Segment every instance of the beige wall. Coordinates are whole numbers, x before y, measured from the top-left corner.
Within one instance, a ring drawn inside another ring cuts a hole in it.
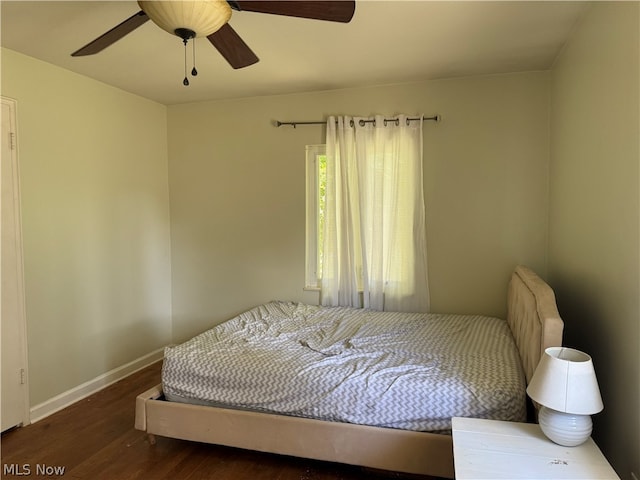
[[[623,479],[630,479],[630,471],[640,472],[640,361],[638,355],[640,348],[640,219],[639,77],[639,4],[635,2],[601,2],[593,5],[552,70],[552,89],[549,245],[549,280],[556,290],[560,312],[566,323],[565,343],[592,354],[606,409],[594,418],[594,437]]]
[[[304,292],[305,145],[323,143],[323,126],[273,127],[273,120],[319,120],[330,114],[416,113],[441,114],[443,122],[425,124],[425,193],[427,209],[429,271],[433,311],[505,314],[506,284],[514,265],[524,263],[539,271],[545,267],[548,157],[548,74],[543,72],[434,81],[403,85],[181,105],[168,107],[171,211],[174,340],[179,341],[249,307],[274,298],[317,302],[316,292]]]
[[[170,266],[166,122],[166,107],[37,60],[2,49],[2,94],[18,101],[18,143],[21,174],[23,228],[31,401],[35,405],[149,353],[171,341]]]

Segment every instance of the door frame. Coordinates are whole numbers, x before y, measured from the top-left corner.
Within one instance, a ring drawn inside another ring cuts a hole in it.
[[[17,100],[0,95],[1,104],[9,106],[10,119],[2,119],[2,122],[9,120],[11,133],[10,144],[11,155],[9,161],[11,165],[13,192],[15,244],[17,262],[16,271],[16,288],[18,296],[18,331],[21,354],[21,368],[22,372],[21,379],[23,387],[22,389],[23,405],[22,426],[30,424],[30,411],[28,362],[26,305],[24,279],[24,265],[20,185],[20,180],[18,156],[17,111]]]

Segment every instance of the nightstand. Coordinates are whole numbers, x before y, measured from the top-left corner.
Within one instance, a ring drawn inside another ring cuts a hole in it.
[[[534,424],[456,417],[452,422],[455,475],[456,480],[499,479],[578,479],[582,480],[611,479],[620,479],[593,440],[589,438],[584,444],[574,447],[566,447],[555,444],[542,433],[538,425]]]

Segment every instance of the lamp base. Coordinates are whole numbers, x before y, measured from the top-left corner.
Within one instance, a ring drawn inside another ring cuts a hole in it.
[[[592,430],[592,421],[590,415],[583,415],[560,412],[543,406],[539,412],[538,420],[541,429],[548,438],[559,445],[568,446],[577,446],[583,443],[590,437]]]

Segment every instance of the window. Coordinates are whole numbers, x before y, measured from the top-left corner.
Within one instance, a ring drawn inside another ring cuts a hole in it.
[[[305,289],[318,289],[322,271],[322,242],[323,238],[326,182],[326,150],[325,145],[308,145],[306,149],[306,263]]]
[[[307,182],[306,265],[305,287],[320,291],[320,304],[325,305],[360,306],[377,310],[410,311],[429,311],[429,300],[426,261],[426,240],[424,218],[422,123],[411,122],[406,114],[390,120],[379,115],[374,118],[328,117],[326,146],[309,146],[306,151]]]

